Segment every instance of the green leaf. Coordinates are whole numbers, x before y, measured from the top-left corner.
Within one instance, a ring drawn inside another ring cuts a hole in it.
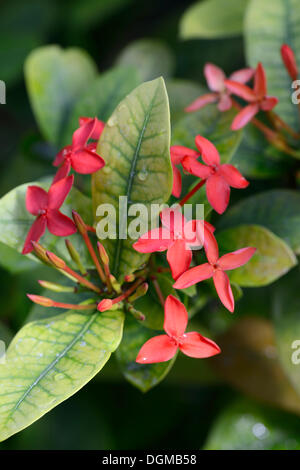
[[[140,349],[146,341],[147,341],[152,337],[161,334],[161,332],[154,332],[140,325],[136,320],[127,317],[125,324],[123,338],[119,348],[116,353],[117,359],[121,369],[124,375],[129,382],[145,393],[163,380],[170,370],[175,362],[176,354],[171,361],[155,364],[138,364],[135,360]]]
[[[300,310],[299,283],[300,273],[299,266],[275,286],[274,290],[272,310],[275,328],[276,340],[278,348],[280,361],[284,370],[294,387],[300,396],[300,370],[299,366],[300,360],[300,327],[299,314]]]
[[[256,248],[256,252],[249,262],[239,268],[229,272],[231,280],[242,286],[249,287],[261,286],[269,284],[285,274],[298,262],[293,252],[285,242],[265,228],[257,225],[243,225],[225,230],[216,235],[220,246],[220,254],[230,252],[244,247],[251,246]]]
[[[7,270],[12,273],[18,273],[32,269],[36,268],[36,263],[35,263],[27,257],[20,254],[14,249],[0,242],[0,265]]]
[[[206,93],[206,89],[197,83],[190,80],[176,79],[171,79],[166,82],[167,91],[169,97],[170,107],[171,121],[173,126],[180,118],[185,116],[184,108],[202,94]]]
[[[132,2],[132,0],[101,0],[100,2],[97,0],[89,0],[88,2],[85,0],[75,0],[70,4],[68,21],[68,25],[78,33],[78,30],[83,31],[91,28],[95,25],[98,26],[114,14]]]
[[[291,159],[269,144],[260,131],[253,126],[246,126],[243,130],[243,137],[237,152],[233,156],[231,163],[237,167],[244,176],[254,179],[261,179],[282,177],[286,173],[288,172],[291,165]]]
[[[195,148],[195,137],[199,134],[212,141],[217,148],[220,154],[222,163],[226,163],[231,159],[241,140],[242,132],[231,131],[230,127],[236,111],[232,110],[225,113],[220,113],[215,104],[211,104],[194,113],[189,113],[187,114],[175,124],[172,134],[172,145],[183,145],[191,148]],[[186,105],[190,104],[186,101]]]
[[[75,48],[64,50],[57,46],[47,46],[34,50],[29,56],[25,64],[25,75],[27,88],[34,113],[42,132],[47,140],[56,145],[60,145],[65,126],[74,104],[84,91],[88,90],[96,75],[96,66],[86,52]]]
[[[294,190],[277,189],[263,192],[244,199],[228,210],[220,219],[217,225],[219,229],[225,229],[239,225],[250,224],[262,225],[284,240],[297,254],[300,254],[300,193]]]
[[[206,38],[219,38],[236,36],[242,34],[243,30],[243,21],[245,10],[248,4],[248,0],[239,0],[238,2],[235,0],[204,0],[193,5],[186,11],[181,20],[180,29],[180,35],[183,39]]]
[[[57,317],[30,323],[23,327],[9,346],[6,357],[6,363],[0,367],[0,441],[5,439],[26,427],[57,405],[79,390],[99,372],[108,360],[111,354],[118,346],[121,339],[124,317],[121,311],[98,312],[88,315],[79,314],[74,311],[70,311]]]
[[[111,204],[116,210],[117,236],[119,231],[119,196],[126,196],[128,200],[128,211],[134,203],[141,203],[147,208],[148,215],[141,213],[140,218],[141,226],[151,221],[151,204],[161,204],[167,201],[171,193],[172,187],[172,173],[169,150],[170,144],[170,122],[168,100],[163,79],[159,78],[153,81],[142,84],[123,100],[109,119],[101,136],[98,146],[99,153],[105,160],[106,166],[92,177],[92,189],[94,210],[95,214],[99,204]],[[116,239],[106,239],[102,241],[110,257],[110,266],[113,273],[119,280],[125,275],[134,271],[146,261],[148,256],[135,251],[132,247],[132,238],[122,239],[118,235]],[[121,206],[121,219],[127,210]],[[132,218],[128,217],[128,226]]]
[[[97,116],[100,120],[107,121],[117,105],[129,93],[140,83],[140,79],[138,71],[133,67],[115,67],[101,75],[93,81],[89,88],[80,96],[73,108],[63,141],[67,145],[71,140],[73,133],[78,126],[78,120],[80,116]]]
[[[29,185],[36,185],[48,190],[50,183],[33,182],[24,184],[12,190],[0,199],[0,241],[6,245],[21,253],[23,248],[25,239],[32,224],[35,219],[26,209],[25,202],[26,190]],[[61,209],[63,213],[71,217],[71,210],[74,209],[81,215],[83,219],[88,225],[92,225],[92,203],[90,199],[82,194],[75,188],[73,187]],[[41,244],[51,251],[55,251],[58,256],[62,256],[66,261],[71,262],[70,257],[66,249],[63,237],[57,237],[46,231],[45,235],[41,239]],[[82,260],[87,267],[93,266],[89,255],[80,235],[77,233],[69,237],[82,258]],[[37,259],[30,254],[29,257],[37,261]]]
[[[275,0],[270,2],[269,0],[251,0],[245,16],[245,32],[246,54],[249,65],[255,67],[260,60],[266,71],[268,83],[268,95],[274,95],[280,100],[275,110],[289,125],[299,127],[298,123],[299,119],[297,106],[292,103],[291,97],[292,91],[291,84],[291,80],[282,62],[280,51],[280,47],[285,43],[289,44],[293,49],[297,57],[298,64],[300,61],[300,32],[298,27],[300,20],[300,5],[298,0]]]
[[[270,408],[260,406],[253,402],[244,399],[240,399],[227,407],[222,412],[213,425],[204,448],[207,450],[300,450],[300,440],[298,436],[300,432],[299,419],[289,414],[276,411]]]
[[[227,331],[216,338],[216,342],[220,346],[222,353],[211,359],[212,364],[215,370],[223,380],[243,393],[255,399],[300,415],[300,400],[299,396],[294,389],[282,368],[277,353],[274,330],[271,322],[265,318],[255,317],[251,316],[245,317],[235,321]]]
[[[120,54],[116,62],[117,65],[130,66],[136,67],[140,74],[142,81],[152,80],[160,76],[167,78],[172,76],[175,63],[173,54],[169,47],[161,41],[150,39],[140,39],[129,44]]]

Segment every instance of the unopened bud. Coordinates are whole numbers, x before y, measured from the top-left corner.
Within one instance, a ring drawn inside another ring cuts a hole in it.
[[[146,317],[145,316],[143,313],[137,310],[131,305],[130,304],[127,308],[128,312],[132,315],[133,315],[134,318],[139,321],[144,321]]]
[[[46,249],[44,248],[37,242],[32,241],[33,251],[36,257],[46,264],[49,265],[51,265],[48,258],[46,254]]]
[[[98,241],[97,244],[99,255],[101,260],[104,265],[109,265],[109,258],[107,253],[103,245]]]
[[[121,293],[122,289],[121,291],[121,286],[116,279],[111,273],[109,277],[111,285],[115,291],[117,293]]]
[[[54,306],[54,301],[48,298],[42,296],[36,295],[27,294],[27,297],[33,302],[37,304],[41,305],[45,307],[50,307]]]
[[[65,286],[51,282],[42,280],[40,280],[38,281],[41,286],[49,290],[56,292],[71,292],[69,293],[75,292],[75,288],[70,286]]]
[[[100,312],[104,312],[104,311],[112,309],[113,303],[111,299],[104,299],[98,304],[97,308]]]
[[[78,252],[70,241],[71,240],[66,239],[65,242],[67,248],[71,258],[77,266],[81,273],[81,274],[86,275],[87,273],[87,272],[82,263],[81,260],[80,256]]]
[[[57,268],[60,269],[65,269],[66,265],[66,264],[63,259],[59,258],[58,256],[53,253],[49,251],[46,251],[46,254],[51,263]]]
[[[135,279],[135,275],[133,274],[128,274],[130,275],[125,275],[124,280],[125,282],[129,283],[134,281]]]
[[[87,229],[85,224],[82,218],[81,217],[76,211],[72,210],[72,216],[75,224],[78,230],[81,235],[85,235],[87,233]]]
[[[148,289],[148,283],[145,282],[139,286],[138,287],[134,293],[128,299],[129,302],[131,303],[138,299],[139,298],[143,296],[147,293]]]

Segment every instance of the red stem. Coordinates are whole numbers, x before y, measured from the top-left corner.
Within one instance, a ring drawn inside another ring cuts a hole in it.
[[[179,202],[179,205],[182,207],[197,191],[205,184],[206,180],[204,179],[203,179]]]

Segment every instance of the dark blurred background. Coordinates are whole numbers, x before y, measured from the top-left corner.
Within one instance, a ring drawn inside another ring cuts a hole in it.
[[[239,370],[236,380],[232,380],[234,388],[224,383],[211,361],[205,362],[180,358],[166,380],[156,388],[144,395],[126,382],[113,358],[98,376],[74,396],[56,408],[30,427],[0,444],[1,449],[198,449],[204,446],[221,447],[225,436],[225,446],[235,448],[300,448],[299,404],[290,406],[255,392],[248,399],[244,394],[247,385],[238,383]],[[34,180],[50,172],[53,155],[52,149],[43,140],[34,120],[24,82],[23,67],[27,55],[38,46],[57,43],[63,47],[78,46],[88,51],[97,64],[100,72],[114,65],[121,51],[134,40],[142,38],[160,39],[167,45],[174,55],[174,77],[196,80],[204,85],[202,71],[205,61],[212,61],[229,72],[244,65],[243,42],[240,36],[225,39],[180,41],[178,33],[179,22],[183,13],[193,2],[189,0],[153,0],[149,2],[138,0],[12,0],[0,2],[0,79],[5,81],[7,88],[6,105],[0,105],[0,135],[1,141],[0,164],[0,196],[20,183]],[[2,337],[11,335],[22,325],[31,306],[25,295],[39,278],[44,267],[22,273],[22,268],[10,270],[2,246],[0,264],[0,286]],[[273,286],[261,296],[258,289],[246,290],[239,306],[239,316],[255,313],[262,322],[268,316]],[[231,320],[223,309],[213,305],[207,315],[218,312],[219,318],[214,331],[221,331]],[[217,321],[208,316],[206,324]],[[263,387],[258,378],[257,389]],[[267,333],[266,345],[271,341]],[[258,363],[262,357],[258,351]]]

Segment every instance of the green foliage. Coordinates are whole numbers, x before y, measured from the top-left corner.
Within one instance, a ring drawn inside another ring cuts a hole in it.
[[[282,276],[294,266],[297,262],[295,255],[286,243],[281,239],[265,228],[257,225],[240,225],[240,226],[225,230],[216,234],[220,247],[220,253],[226,253],[248,246],[256,247],[256,252],[249,262],[243,266],[230,272],[230,277],[233,281],[242,286],[249,286],[253,287],[267,285]]]
[[[106,163],[105,168],[92,176],[94,213],[100,204],[109,203],[115,207],[118,223],[119,215],[119,196],[128,196],[128,211],[130,211],[130,206],[135,203],[143,203],[149,210],[151,204],[161,204],[167,201],[170,195],[172,186],[172,178],[169,149],[170,143],[170,124],[168,100],[163,79],[159,78],[141,85],[137,88],[121,102],[108,121],[99,142],[98,149]],[[118,238],[102,240],[109,254],[112,272],[119,279],[135,270],[145,262],[148,256],[137,252],[132,247],[132,241],[129,237],[125,240]],[[140,221],[141,227],[151,221],[151,210],[146,214],[141,212]],[[117,227],[117,235],[120,227],[120,221]]]
[[[66,123],[69,117],[75,102],[84,91],[89,89],[91,83],[94,79],[96,75],[96,68],[94,63],[86,52],[75,48],[64,50],[57,46],[46,46],[35,50],[28,56],[25,66],[25,75],[27,87],[32,106],[35,116],[44,135],[47,140],[56,145],[60,145]]]
[[[6,363],[0,367],[0,439],[3,440],[27,426],[80,389],[99,372],[108,360],[111,354],[118,346],[122,336],[123,320],[123,313],[119,311],[101,313],[97,312],[85,315],[70,311],[59,316],[31,323],[22,328],[10,345],[6,355]]]
[[[285,43],[289,44],[295,52],[300,63],[300,32],[298,26],[300,19],[300,3],[296,0],[275,0],[270,2],[269,0],[250,0],[249,7],[246,14],[245,21],[245,29],[246,55],[249,65],[255,67],[259,61],[262,62],[267,74],[268,84],[268,94],[276,96],[279,100],[275,111],[288,123],[298,129],[298,110],[291,100],[291,80],[286,70],[283,65],[280,53],[280,47]]]
[[[239,0],[238,2],[235,0],[204,0],[193,5],[186,11],[181,20],[180,30],[180,34],[183,39],[208,38],[218,38],[235,36],[243,33],[243,22],[245,10],[248,4],[248,0]]]
[[[121,53],[117,59],[116,64],[124,66],[133,66],[137,68],[141,76],[142,81],[152,80],[160,76],[166,79],[172,76],[174,65],[174,58],[172,52],[167,45],[160,41],[149,39],[142,39],[129,44]]]

